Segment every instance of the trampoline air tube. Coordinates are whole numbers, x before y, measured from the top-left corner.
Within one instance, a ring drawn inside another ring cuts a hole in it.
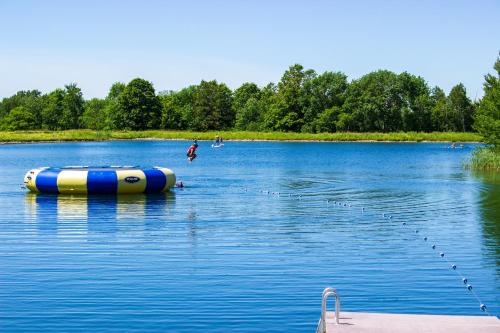
[[[74,167],[45,167],[33,169],[27,172],[24,178],[24,184],[31,192],[73,194],[121,194],[144,193],[158,193],[167,191],[175,185],[176,181],[176,177],[171,169],[160,167],[144,168],[124,166],[95,167],[79,166]]]

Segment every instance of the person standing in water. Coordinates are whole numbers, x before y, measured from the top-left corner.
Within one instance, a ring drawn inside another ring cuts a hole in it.
[[[189,147],[187,151],[187,155],[189,162],[192,162],[196,157],[197,156],[195,152],[196,152],[197,146],[198,148],[197,140],[194,140],[193,144]]]

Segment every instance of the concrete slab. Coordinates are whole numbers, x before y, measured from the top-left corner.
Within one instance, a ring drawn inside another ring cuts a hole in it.
[[[353,312],[341,312],[340,315],[339,325],[335,324],[334,316],[334,312],[327,312],[326,317],[326,328],[327,333],[343,332],[352,333],[350,332],[391,333],[435,333],[439,332],[454,333],[468,333],[472,332],[481,333],[500,333],[500,321],[497,317],[483,316],[459,316],[437,315],[420,315],[398,314],[363,313]]]

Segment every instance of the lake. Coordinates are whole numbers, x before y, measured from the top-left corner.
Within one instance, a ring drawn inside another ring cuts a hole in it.
[[[461,281],[462,274],[492,315],[500,315],[500,182],[464,170],[462,165],[476,145],[466,144],[464,149],[448,149],[446,143],[342,143],[226,142],[224,149],[212,149],[209,142],[200,142],[197,159],[190,164],[186,159],[187,141],[117,141],[111,142],[0,145],[0,322],[0,331],[100,332],[314,332],[320,314],[322,289],[328,286],[336,287],[342,298],[342,311],[480,315],[479,302]],[[25,172],[34,167],[65,165],[157,165],[171,168],[186,187],[162,195],[80,196],[30,194],[21,186]],[[451,264],[457,264],[457,272],[450,268]]]

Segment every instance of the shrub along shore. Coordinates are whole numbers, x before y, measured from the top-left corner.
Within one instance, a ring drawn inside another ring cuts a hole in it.
[[[481,142],[482,138],[479,134],[468,132],[392,132],[388,133],[372,132],[366,132],[362,133],[356,132],[315,133],[269,132],[229,131],[211,131],[205,132],[160,130],[138,131],[104,131],[82,130],[67,130],[63,131],[0,131],[0,143],[9,143],[48,142],[82,141],[134,140],[141,139],[146,140],[150,139],[165,140],[213,140],[217,134],[225,140],[242,141],[312,141],[347,142],[352,141],[395,142]]]
[[[500,172],[500,150],[496,149],[493,147],[485,147],[474,150],[471,157],[469,161],[466,165],[467,168],[478,171],[487,171]]]

